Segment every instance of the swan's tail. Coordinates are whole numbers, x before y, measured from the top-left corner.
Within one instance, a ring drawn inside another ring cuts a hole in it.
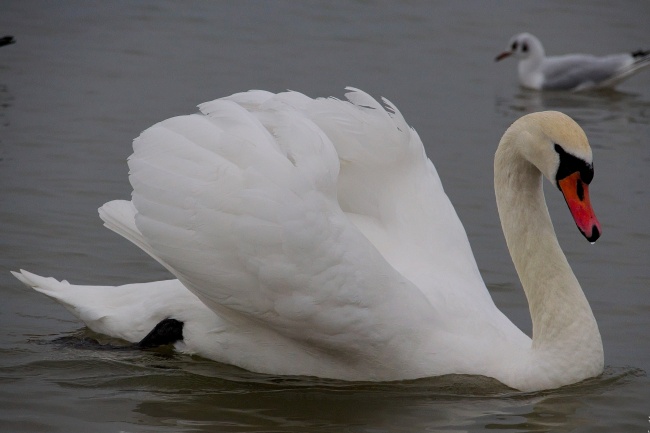
[[[206,313],[207,308],[177,280],[173,280],[117,286],[105,286],[73,285],[64,280],[60,281],[50,277],[43,277],[24,270],[11,273],[25,285],[57,301],[94,331],[112,337],[135,343],[139,342],[163,320],[172,318],[182,322],[190,319],[192,312]]]
[[[69,309],[74,307],[71,305],[65,303],[64,299],[57,299],[59,298],[58,294],[65,293],[70,286],[70,284],[65,280],[59,281],[51,277],[42,277],[24,270],[17,272],[11,271],[12,274],[20,281],[27,286],[50,297],[58,300]]]
[[[218,317],[210,310],[178,280],[171,280],[114,286],[73,285],[64,280],[59,281],[51,277],[43,277],[24,270],[12,273],[15,277],[27,286],[57,301],[95,332],[132,342],[143,342],[150,332],[171,319],[182,324],[186,322],[212,324]],[[106,227],[126,238],[165,266],[163,262],[157,257],[136,226],[135,221],[136,210],[130,201],[116,200],[107,203],[99,209],[99,214]]]

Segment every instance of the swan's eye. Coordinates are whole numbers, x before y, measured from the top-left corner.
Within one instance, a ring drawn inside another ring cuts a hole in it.
[[[511,47],[512,51],[516,51],[517,47],[518,47],[518,43],[516,42],[517,41],[513,42]]]
[[[528,53],[528,45],[527,43],[523,43],[522,46],[522,52],[526,53],[527,51]]]
[[[594,174],[593,165],[587,162],[582,159],[568,153],[559,145],[555,144],[554,148],[560,157],[560,163],[556,175],[556,182],[576,172],[579,172],[581,181],[588,185],[591,183]],[[583,188],[581,184],[579,188]]]

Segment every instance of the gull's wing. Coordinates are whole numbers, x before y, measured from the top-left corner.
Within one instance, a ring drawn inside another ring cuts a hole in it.
[[[597,87],[601,84],[617,78],[620,74],[625,74],[627,70],[633,63],[633,57],[628,54],[620,54],[600,57],[578,54],[545,58],[542,70],[544,77],[543,88],[549,90],[579,90],[591,87]]]

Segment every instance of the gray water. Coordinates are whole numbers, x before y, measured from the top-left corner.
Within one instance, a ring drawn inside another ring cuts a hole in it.
[[[16,432],[315,431],[321,432],[466,431],[646,432],[650,427],[650,332],[650,175],[650,71],[645,71],[611,92],[578,94],[538,94],[517,87],[514,61],[493,62],[513,34],[527,30],[539,36],[549,53],[579,52],[608,53],[650,47],[650,1],[440,2],[296,1],[168,2],[34,2],[20,0],[0,3],[0,35],[15,35],[17,44],[0,48],[0,431]],[[297,90],[312,96],[342,96],[348,84],[392,100],[419,133],[465,226],[485,280],[499,307],[527,333],[531,328],[526,302],[504,245],[492,192],[492,156],[501,134],[516,117],[533,110],[559,109],[574,117],[585,129],[594,150],[596,175],[589,192],[605,233],[594,246],[580,236],[559,193],[550,184],[545,190],[559,239],[592,305],[603,336],[607,367],[603,376],[555,391],[518,393],[487,379],[458,377],[434,378],[404,383],[372,384],[267,376],[172,352],[139,352],[93,334],[56,303],[22,286],[8,271],[21,268],[78,283],[111,285],[169,278],[167,272],[133,246],[102,227],[95,209],[108,200],[130,197],[126,161],[134,137],[151,124],[174,115],[194,112],[198,103],[248,89]]]

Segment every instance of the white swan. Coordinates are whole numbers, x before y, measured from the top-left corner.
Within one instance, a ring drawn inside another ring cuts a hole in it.
[[[132,201],[111,201],[99,209],[106,226],[141,247],[179,279],[114,287],[72,285],[22,271],[14,274],[24,283],[62,303],[93,330],[147,346],[174,341],[176,349],[259,372],[285,375],[308,375],[349,380],[388,381],[457,373],[490,376],[515,389],[534,390],[558,387],[601,374],[604,353],[598,328],[588,303],[557,242],[543,196],[542,174],[562,190],[579,229],[592,242],[601,232],[590,205],[587,185],[593,176],[591,151],[582,129],[568,117],[555,111],[524,115],[505,132],[495,156],[495,186],[498,206],[507,243],[530,305],[533,325],[532,341],[496,308],[481,278],[463,228],[418,137],[390,101],[384,107],[362,91],[349,88],[348,101],[309,98],[296,92],[274,94],[256,90],[201,104],[201,114],[172,118],[147,129],[134,142],[134,152],[129,160]]]
[[[499,61],[512,55],[518,59],[518,75],[521,86],[537,90],[567,90],[576,91],[592,89],[612,88],[644,68],[650,66],[650,51],[639,50],[634,52],[613,54],[605,56],[596,56],[585,54],[570,54],[547,57],[539,39],[528,33],[522,33],[511,37],[506,50],[497,56],[495,60]]]

